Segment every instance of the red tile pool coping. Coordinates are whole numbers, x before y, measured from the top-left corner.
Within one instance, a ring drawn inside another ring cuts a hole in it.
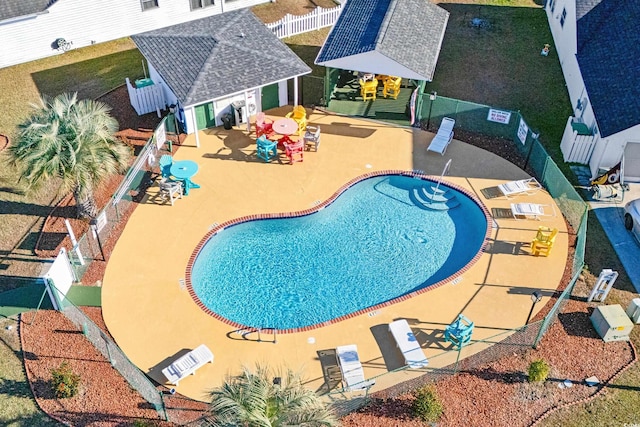
[[[256,220],[280,218],[291,218],[309,215],[323,209],[332,203],[345,191],[358,182],[374,177],[388,175],[397,175],[418,178],[426,181],[437,182],[433,177],[417,171],[389,170],[382,170],[368,173],[357,177],[348,182],[341,187],[330,197],[312,208],[295,212],[285,212],[273,214],[255,214],[233,219],[217,225],[208,232],[199,242],[190,256],[186,267],[185,284],[190,295],[196,304],[206,313],[220,321],[233,327],[246,332],[258,331],[258,328],[246,326],[228,319],[214,312],[202,303],[193,289],[191,278],[192,267],[200,251],[211,237],[228,227]],[[474,265],[483,254],[492,231],[492,218],[486,206],[470,191],[454,183],[443,181],[446,186],[454,189],[464,194],[477,204],[483,212],[487,221],[487,228],[484,241],[477,254],[462,268],[452,276],[421,289],[373,306],[317,324],[297,328],[283,329],[264,328],[263,331],[275,331],[280,334],[288,334],[308,331],[327,326],[377,310],[409,299],[446,284],[454,282]]]

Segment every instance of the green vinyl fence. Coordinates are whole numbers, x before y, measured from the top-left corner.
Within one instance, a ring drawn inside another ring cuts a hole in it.
[[[572,278],[570,282],[561,284],[559,289],[563,289],[551,311],[545,318],[533,345],[537,345],[546,330],[571,294],[574,285],[584,265],[587,224],[587,205],[539,141],[539,135],[518,111],[500,109],[485,105],[439,96],[434,99],[427,94],[421,94],[422,104],[417,116],[421,127],[435,130],[445,116],[456,120],[454,131],[460,129],[472,133],[500,138],[509,141],[524,161],[520,166],[539,181],[553,198],[570,227],[569,232],[575,234],[575,250],[572,262]]]

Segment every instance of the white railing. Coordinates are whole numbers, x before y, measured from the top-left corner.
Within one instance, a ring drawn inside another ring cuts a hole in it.
[[[299,16],[288,14],[278,21],[266,24],[269,29],[271,29],[278,38],[284,38],[307,32],[316,30],[333,25],[338,18],[343,7],[343,2],[336,7],[329,9],[318,7],[313,11],[305,15]]]
[[[131,105],[135,110],[138,115],[142,115],[152,112],[156,112],[165,108],[166,103],[164,97],[164,92],[162,86],[162,82],[155,84],[138,88],[135,88],[130,82],[129,78],[126,78],[126,83]]]
[[[596,142],[596,137],[593,135],[580,135],[573,129],[572,124],[574,117],[569,117],[567,121],[560,146],[565,162],[573,162],[583,164],[588,164]]]

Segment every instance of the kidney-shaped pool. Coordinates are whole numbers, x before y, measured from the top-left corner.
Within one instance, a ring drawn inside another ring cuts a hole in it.
[[[289,216],[264,215],[238,219],[215,228],[200,242],[187,269],[187,284],[194,299],[205,311],[237,327],[274,328],[287,333],[308,326],[318,326],[343,319],[349,314],[369,310],[388,304],[409,293],[423,291],[433,285],[447,283],[478,257],[490,229],[489,217],[483,205],[462,189],[442,184],[438,188],[445,193],[430,199],[424,194],[436,184],[422,176],[409,173],[383,175],[374,173],[353,181],[316,208]]]

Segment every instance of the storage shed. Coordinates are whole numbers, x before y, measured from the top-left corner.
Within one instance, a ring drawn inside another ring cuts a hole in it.
[[[150,78],[156,83],[163,82],[167,103],[179,105],[185,131],[196,134],[196,142],[199,146],[198,130],[221,125],[224,116],[235,113],[232,104],[237,107],[241,124],[248,122],[248,118],[260,111],[288,104],[289,100],[287,85],[288,80],[293,80],[293,102],[297,105],[298,93],[298,77],[310,73],[311,69],[247,8],[132,36],[135,43],[148,62]]]

